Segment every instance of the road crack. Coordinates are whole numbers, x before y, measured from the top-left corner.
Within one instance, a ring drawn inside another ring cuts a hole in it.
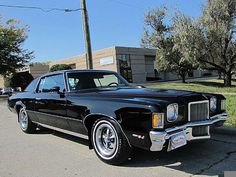
[[[229,144],[236,144],[236,143],[222,140],[215,139],[211,138],[210,140],[217,142],[219,142]]]
[[[211,164],[207,167],[202,169],[198,172],[192,175],[189,176],[192,177],[196,175],[200,175],[204,173],[206,171],[219,164],[229,158],[232,154],[236,153],[236,150],[228,152],[227,152],[225,156],[223,158],[216,161]]]

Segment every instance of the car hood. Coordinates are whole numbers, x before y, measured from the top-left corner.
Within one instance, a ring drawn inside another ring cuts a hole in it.
[[[160,98],[161,97],[175,97],[192,94],[195,94],[195,92],[179,90],[169,89],[156,89],[138,88],[132,88],[126,89],[121,88],[121,89],[103,90],[98,91],[97,93],[106,96],[114,96],[131,97],[152,97],[150,98],[156,97]]]
[[[181,90],[167,89],[158,89],[138,88],[118,88],[116,89],[104,89],[93,91],[93,95],[94,94],[99,97],[108,98],[132,99],[139,100],[147,100],[151,101],[156,100],[172,102],[187,102],[207,99],[203,94],[195,92]]]

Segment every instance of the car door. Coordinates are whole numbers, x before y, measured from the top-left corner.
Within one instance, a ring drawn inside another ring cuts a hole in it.
[[[67,73],[68,89],[72,92],[68,92],[67,97],[67,116],[69,117],[68,121],[72,131],[75,132],[82,134],[87,134],[87,130],[85,128],[83,124],[83,119],[86,115],[88,110],[87,104],[88,106],[89,102],[86,97],[85,94],[85,93],[78,92],[74,92],[72,91],[78,90],[86,85],[90,83],[90,78],[86,75],[82,75],[79,73]],[[84,80],[84,82],[83,83],[80,81]]]
[[[35,95],[35,110],[37,113],[38,118],[40,123],[60,128],[68,130],[70,129],[69,125],[66,118],[66,99],[65,92],[66,92],[65,88],[64,75],[62,74],[55,74],[57,75],[52,75],[41,78],[37,89]]]

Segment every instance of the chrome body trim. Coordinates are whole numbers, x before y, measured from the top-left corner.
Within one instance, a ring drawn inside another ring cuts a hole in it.
[[[85,135],[78,133],[62,129],[51,126],[45,124],[34,122],[35,123],[43,127],[54,130],[60,132],[74,136],[85,139],[89,140],[87,139],[89,139],[87,135]]]
[[[210,131],[210,126],[213,125],[218,122],[222,122],[226,121],[227,117],[227,113],[225,111],[224,113],[213,116],[208,120],[202,121],[189,122],[183,125],[174,127],[168,128],[163,131],[150,131],[149,134],[151,142],[150,152],[151,151],[160,151],[163,149],[164,145],[171,137],[172,136],[181,131],[183,131],[184,132],[186,136],[186,140],[189,141],[195,140],[208,139],[210,138],[210,134],[209,129]],[[193,127],[197,127],[198,126],[208,126],[208,135],[206,136],[198,136],[194,137],[192,133]]]
[[[51,116],[63,119],[71,120],[81,122],[83,121],[79,119],[76,119],[68,117],[62,116],[51,114],[41,112],[29,110],[25,110],[28,112],[37,113],[37,114],[41,114],[49,116]]]
[[[34,87],[34,93],[40,93],[36,91],[39,89],[38,88],[39,85],[41,80],[43,79],[41,78],[44,78],[57,75],[62,75],[63,76],[64,84],[65,92],[64,93],[68,92],[67,84],[65,74],[63,73],[53,73],[45,75],[38,77],[40,78],[36,78],[38,79],[35,89]],[[42,92],[45,93],[53,93],[51,92]]]

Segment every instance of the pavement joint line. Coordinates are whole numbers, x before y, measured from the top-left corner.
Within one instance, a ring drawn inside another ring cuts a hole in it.
[[[200,170],[198,170],[200,171],[194,174],[189,176],[192,177],[198,175],[200,175],[206,171],[219,164],[230,157],[232,154],[236,153],[236,150],[232,151],[226,152],[226,154],[223,158],[216,161],[211,164],[207,167]]]
[[[218,142],[220,142],[228,144],[236,144],[236,143],[227,141],[220,140],[212,138],[210,140]]]

